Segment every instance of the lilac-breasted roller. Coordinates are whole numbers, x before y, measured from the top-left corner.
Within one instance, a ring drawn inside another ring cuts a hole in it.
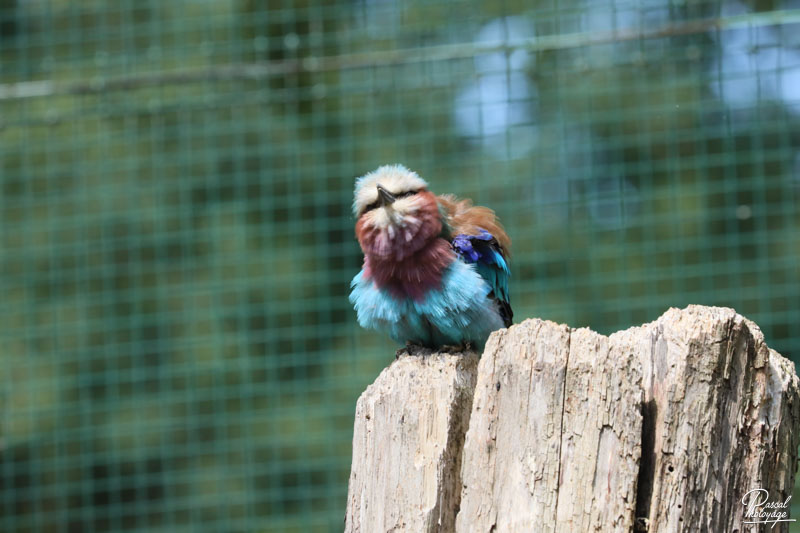
[[[386,332],[397,342],[436,349],[445,346],[472,345],[481,352],[490,332],[511,325],[513,313],[509,303],[508,285],[510,240],[492,210],[449,195],[434,195],[420,176],[401,165],[383,166],[356,180],[353,210],[357,218],[356,235],[364,255],[363,269],[352,279],[350,300],[354,305],[360,326]]]

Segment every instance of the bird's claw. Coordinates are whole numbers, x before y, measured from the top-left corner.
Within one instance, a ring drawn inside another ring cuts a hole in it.
[[[466,342],[454,345],[443,345],[436,350],[409,342],[407,342],[405,347],[397,350],[395,355],[397,360],[402,356],[428,356],[434,353],[461,354],[470,351],[475,351],[474,345],[470,342]]]
[[[452,355],[472,351],[474,351],[473,347],[471,342],[463,342],[460,344],[446,344],[438,350],[443,353],[448,353]]]
[[[426,356],[430,355],[434,352],[429,348],[409,342],[407,342],[405,347],[397,350],[396,353],[396,359],[398,359],[402,356],[408,355],[409,356]]]

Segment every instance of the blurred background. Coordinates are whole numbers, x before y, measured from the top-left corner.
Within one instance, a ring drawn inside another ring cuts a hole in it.
[[[359,329],[346,295],[361,262],[350,210],[354,178],[384,163],[404,163],[430,181],[433,191],[459,194],[496,210],[514,241],[511,293],[517,320],[537,316],[609,333],[655,319],[669,307],[697,303],[732,307],[760,325],[770,346],[796,360],[800,351],[800,0],[713,1],[653,0],[472,1],[464,0],[0,0],[0,532],[339,532],[343,526],[355,402],[361,391],[394,359],[395,345],[381,335]]]

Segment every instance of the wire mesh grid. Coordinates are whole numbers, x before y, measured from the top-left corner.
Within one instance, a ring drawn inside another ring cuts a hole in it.
[[[792,358],[800,354],[800,133],[800,5],[797,1],[685,2],[678,0],[523,2],[345,0],[280,2],[260,0],[0,0],[0,340],[0,400],[0,530],[17,532],[166,531],[334,531],[342,529],[355,399],[392,357],[395,347],[379,335],[359,330],[346,295],[361,262],[350,212],[353,178],[383,163],[402,162],[421,173],[437,193],[452,192],[496,209],[514,240],[511,293],[517,319],[539,316],[608,333],[654,319],[669,307],[698,303],[731,306],[761,325],[770,346]]]

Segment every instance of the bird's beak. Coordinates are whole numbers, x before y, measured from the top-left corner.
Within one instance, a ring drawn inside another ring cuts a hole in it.
[[[378,195],[382,206],[390,205],[394,202],[396,198],[392,193],[385,189],[381,185],[377,185]]]

